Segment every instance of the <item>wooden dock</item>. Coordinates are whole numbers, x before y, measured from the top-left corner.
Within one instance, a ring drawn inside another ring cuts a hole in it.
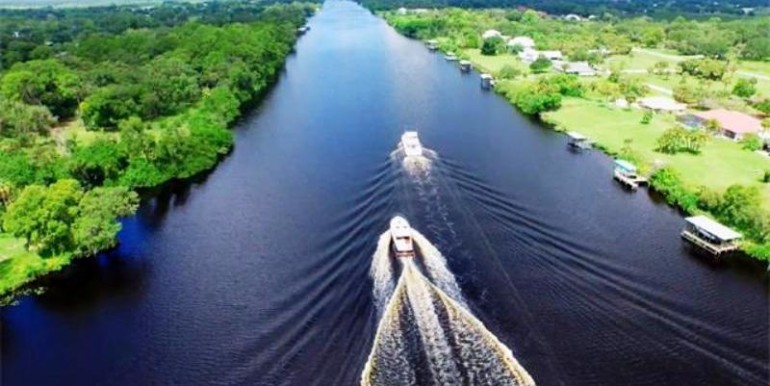
[[[736,251],[738,248],[737,244],[733,244],[719,245],[710,243],[697,236],[697,235],[687,230],[683,230],[681,234],[682,238],[700,248],[710,253],[715,256],[719,256],[725,253]]]
[[[632,190],[636,190],[640,186],[644,186],[649,182],[646,178],[635,175],[627,175],[621,172],[616,170],[613,175],[615,180],[616,180],[622,184],[625,187]]]

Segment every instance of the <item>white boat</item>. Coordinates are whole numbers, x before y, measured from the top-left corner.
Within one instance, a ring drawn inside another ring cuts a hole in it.
[[[407,220],[400,216],[394,216],[390,222],[390,231],[392,239],[392,246],[394,253],[397,258],[411,258],[415,256],[413,243],[412,230]]]
[[[423,150],[416,131],[407,131],[402,135],[401,140],[401,144],[404,152],[407,157],[417,157],[423,155]]]

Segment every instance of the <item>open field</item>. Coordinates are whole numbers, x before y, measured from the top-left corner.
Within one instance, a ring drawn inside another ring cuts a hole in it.
[[[524,73],[529,73],[529,67],[523,63],[514,55],[508,54],[504,54],[493,56],[482,55],[479,49],[467,49],[462,51],[476,67],[485,72],[495,74],[506,65],[510,65],[521,70]]]
[[[607,106],[601,103],[582,99],[568,98],[560,110],[543,114],[544,119],[555,124],[561,129],[580,132],[612,153],[620,152],[626,139],[632,139],[631,147],[650,163],[661,163],[672,167],[680,172],[684,181],[693,187],[702,186],[717,190],[723,190],[733,184],[739,184],[760,186],[764,194],[764,202],[770,204],[770,186],[761,183],[760,179],[765,170],[770,170],[770,158],[742,149],[738,143],[723,139],[715,138],[706,144],[700,155],[684,154],[669,155],[654,151],[657,138],[667,129],[675,124],[673,116],[666,114],[656,114],[648,126],[640,123],[643,113],[639,110],[626,110]],[[580,122],[590,122],[590,124],[580,124]]]

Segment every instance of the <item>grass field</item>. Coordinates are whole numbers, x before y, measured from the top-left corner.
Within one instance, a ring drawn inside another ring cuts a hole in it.
[[[0,233],[0,294],[5,294],[16,289],[32,280],[40,275],[60,269],[70,261],[69,256],[61,256],[46,258],[42,258],[33,252],[27,251],[24,247],[24,240],[16,238],[8,234]]]
[[[563,129],[580,132],[613,153],[619,152],[626,139],[632,139],[632,148],[636,151],[649,163],[661,163],[672,167],[680,172],[684,181],[693,187],[704,186],[717,190],[723,190],[733,184],[743,184],[761,187],[765,197],[763,201],[770,205],[770,186],[761,183],[760,179],[765,170],[770,170],[770,158],[742,149],[739,144],[728,140],[715,138],[706,144],[699,155],[686,154],[668,155],[654,151],[657,138],[667,129],[675,124],[673,116],[666,114],[657,114],[649,125],[640,124],[643,112],[635,109],[629,110],[619,109],[589,100],[569,98],[560,110],[544,114],[543,118]]]
[[[468,58],[479,70],[493,74],[495,74],[506,65],[510,65],[521,70],[525,74],[529,73],[529,67],[518,59],[515,55],[509,54],[504,54],[493,56],[482,55],[479,49],[467,49],[462,51]]]

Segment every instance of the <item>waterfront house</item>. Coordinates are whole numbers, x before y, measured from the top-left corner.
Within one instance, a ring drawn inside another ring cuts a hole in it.
[[[646,97],[648,98],[643,98],[638,101],[638,105],[644,108],[657,112],[682,112],[686,109],[686,105],[678,102],[670,98],[666,97]]]
[[[533,62],[538,59],[539,55],[538,51],[531,48],[526,48],[517,54],[519,55],[518,56],[521,61],[525,63],[529,64]]]
[[[482,35],[482,37],[484,40],[489,39],[495,37],[501,37],[502,35],[499,31],[492,29],[485,31]]]
[[[701,127],[705,125],[707,121],[714,121],[718,122],[720,134],[728,138],[735,140],[739,140],[748,134],[760,134],[763,130],[760,120],[750,115],[736,111],[721,109],[708,110],[710,111],[697,112],[686,115],[680,120],[690,127]]]
[[[530,49],[534,49],[535,43],[533,39],[529,37],[525,36],[518,36],[511,39],[507,42],[508,47],[521,47],[522,50]]]
[[[682,238],[688,241],[694,245],[716,256],[738,249],[738,241],[742,238],[741,234],[705,216],[693,216],[685,219],[686,224],[681,234]]]
[[[596,76],[597,74],[596,70],[587,62],[568,62],[559,67],[554,66],[556,69],[568,74],[572,74],[580,76]]]
[[[559,61],[563,60],[563,55],[561,51],[553,50],[549,50],[551,51],[539,51],[539,55],[544,57],[552,61]]]

